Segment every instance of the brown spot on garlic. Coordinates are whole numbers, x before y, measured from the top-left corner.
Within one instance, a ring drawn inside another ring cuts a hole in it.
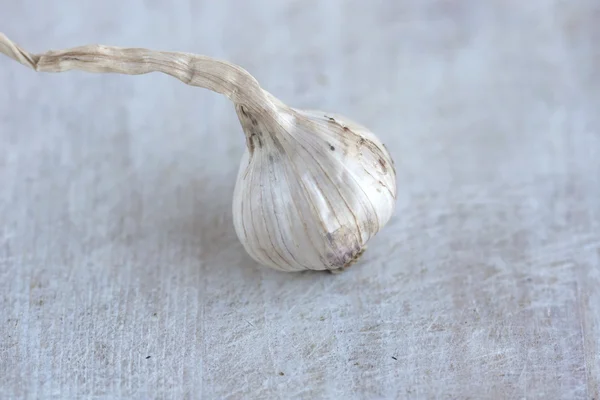
[[[362,245],[350,228],[343,226],[333,232],[326,234],[326,237],[333,252],[327,253],[327,260],[332,270],[333,269],[342,268],[357,260],[362,251]]]
[[[263,143],[261,138],[259,134],[255,133],[251,133],[247,138],[248,147],[251,154],[253,154],[255,149],[255,141],[260,149],[263,147]]]
[[[252,126],[256,128],[257,126],[258,128],[258,122],[255,117],[254,118],[251,114],[247,116],[249,117],[249,118]]]
[[[383,173],[386,174],[387,172],[386,164],[384,160],[380,157],[378,160],[378,162],[381,167]]]
[[[272,135],[270,138],[271,139],[273,144],[280,154],[284,154],[286,152],[280,140],[277,136]]]

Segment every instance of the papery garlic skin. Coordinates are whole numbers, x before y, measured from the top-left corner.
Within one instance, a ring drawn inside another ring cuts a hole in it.
[[[365,128],[343,117],[319,111],[295,110],[275,102],[277,109],[273,118],[253,114],[242,106],[235,107],[246,135],[248,145],[241,162],[233,197],[233,219],[236,232],[246,251],[258,263],[281,271],[336,270],[350,266],[363,252],[366,244],[389,220],[394,212],[396,199],[396,175],[393,162],[386,148],[375,135]]]

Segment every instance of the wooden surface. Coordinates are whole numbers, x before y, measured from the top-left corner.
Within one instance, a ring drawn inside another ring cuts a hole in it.
[[[92,43],[187,51],[225,58],[250,70],[266,88],[293,106],[325,109],[347,115],[377,131],[397,160],[399,192],[397,213],[387,228],[372,242],[362,262],[342,275],[278,273],[255,266],[234,235],[230,198],[245,139],[228,100],[161,75],[135,77],[78,73],[37,74],[3,57],[0,61],[0,398],[4,399],[167,399],[322,399],[599,399],[600,358],[600,9],[596,0],[552,0],[252,1],[69,1],[21,2],[2,0],[0,30],[32,52]]]

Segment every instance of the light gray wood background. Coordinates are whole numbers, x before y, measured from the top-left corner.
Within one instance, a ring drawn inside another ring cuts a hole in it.
[[[245,254],[234,233],[230,211],[232,191],[245,140],[231,104],[225,98],[157,74],[137,77],[78,73],[37,74],[3,57],[0,63],[0,397],[42,399],[251,399],[599,399],[600,359],[600,3],[596,0],[510,0],[140,1],[0,1],[0,30],[29,50],[37,52],[92,43],[194,52],[227,59],[245,66],[269,90],[291,105],[343,113],[372,128],[387,144],[397,162],[399,195],[396,216],[372,243],[362,262],[343,274],[286,274],[260,268]]]

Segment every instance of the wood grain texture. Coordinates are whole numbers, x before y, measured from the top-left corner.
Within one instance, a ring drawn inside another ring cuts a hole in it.
[[[600,26],[598,1],[509,0],[299,1],[210,1],[70,2],[2,2],[0,30],[33,52],[92,43],[194,52],[227,59],[248,69],[265,88],[293,106],[325,109],[350,116],[378,133],[396,159],[400,200],[395,218],[371,244],[362,262],[342,275],[280,273],[256,267],[236,239],[231,218],[231,195],[245,140],[232,106],[226,99],[157,74],[139,77],[77,73],[37,74],[5,58],[0,59],[0,398],[263,399],[289,398],[418,399],[600,399]]]

